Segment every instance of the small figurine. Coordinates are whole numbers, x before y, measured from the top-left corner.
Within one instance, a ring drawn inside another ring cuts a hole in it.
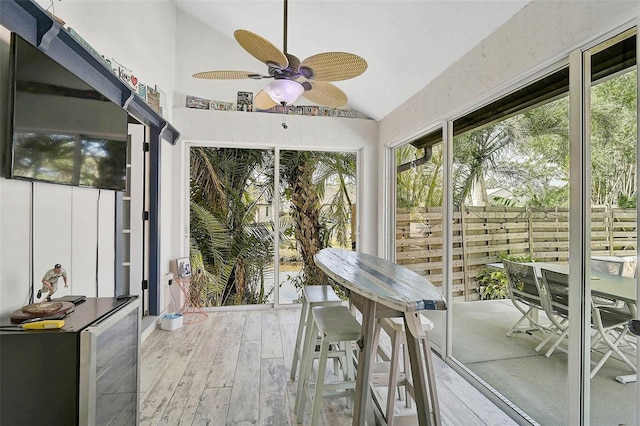
[[[46,301],[51,301],[51,297],[57,290],[57,286],[58,278],[62,277],[65,284],[65,288],[68,287],[66,270],[62,268],[60,263],[55,264],[53,269],[48,270],[45,274],[42,279],[42,287],[39,291],[38,289],[37,298],[41,298],[43,292],[48,292],[46,299]]]

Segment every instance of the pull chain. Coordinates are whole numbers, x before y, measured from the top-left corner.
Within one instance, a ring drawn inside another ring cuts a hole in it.
[[[283,121],[281,124],[281,125],[285,130],[288,129],[288,125],[286,123],[286,103],[284,102],[282,102],[283,112]]]

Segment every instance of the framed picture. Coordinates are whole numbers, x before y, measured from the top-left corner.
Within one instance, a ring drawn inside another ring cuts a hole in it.
[[[178,277],[181,278],[186,278],[191,277],[192,273],[191,272],[191,268],[190,261],[188,257],[184,257],[186,258],[178,258],[176,261],[177,265]]]

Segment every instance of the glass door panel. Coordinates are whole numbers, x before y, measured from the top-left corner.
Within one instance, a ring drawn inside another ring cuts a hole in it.
[[[347,152],[282,150],[279,157],[280,183],[280,209],[278,216],[280,230],[279,257],[279,304],[296,303],[300,301],[301,290],[304,285],[319,284],[322,275],[316,270],[313,255],[322,248],[331,247],[357,250],[356,231],[356,154]]]
[[[631,31],[593,48],[588,55],[591,63],[590,116],[590,130],[587,134],[591,158],[591,298],[585,301],[585,307],[591,314],[591,381],[590,416],[591,424],[637,424],[635,374],[637,338],[628,331],[628,320],[636,318],[637,212],[637,68],[635,67],[636,35]]]
[[[395,204],[394,261],[424,276],[445,295],[443,284],[443,225],[444,221],[443,210],[443,158],[442,129],[438,130],[394,150],[395,160]],[[434,349],[441,353],[444,340],[445,313],[441,311],[427,311],[422,314],[434,322],[434,327],[430,334]]]
[[[190,190],[191,209],[190,214],[190,233],[192,241],[191,256],[193,274],[190,281],[191,300],[195,300],[192,292],[197,292],[197,303],[204,307],[273,303],[276,291],[273,276],[274,231],[273,219],[267,214],[272,203],[274,167],[274,150],[195,147],[190,152],[191,165]]]
[[[567,353],[566,322],[567,310],[553,309],[541,300],[542,267],[563,272],[565,294],[567,290],[569,239],[569,181],[568,96],[550,96],[545,86],[533,82],[528,93],[537,90],[541,101],[534,107],[522,106],[519,113],[506,114],[499,101],[484,108],[485,123],[472,128],[473,116],[454,122],[452,185],[453,214],[452,229],[452,299],[449,303],[452,314],[452,356],[470,372],[486,383],[492,391],[539,424],[567,424]],[[566,67],[545,77],[568,87]]]

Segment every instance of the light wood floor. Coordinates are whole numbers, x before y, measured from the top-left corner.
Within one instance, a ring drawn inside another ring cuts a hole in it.
[[[155,329],[144,340],[141,353],[141,402],[140,425],[266,425],[283,426],[296,424],[293,412],[297,382],[292,382],[289,378],[300,310],[295,309],[210,312],[204,321],[185,325],[179,329],[171,331]],[[514,425],[515,423],[437,357],[434,357],[443,425]],[[351,411],[347,406],[345,398],[326,402],[323,414],[324,424],[328,426],[351,425]]]

